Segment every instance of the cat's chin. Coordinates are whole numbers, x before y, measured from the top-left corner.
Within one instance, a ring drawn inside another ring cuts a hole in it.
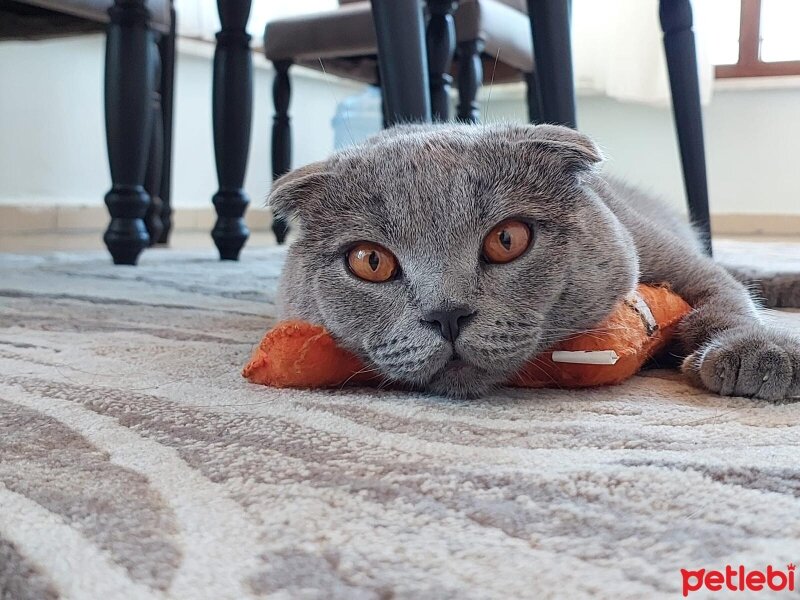
[[[502,377],[494,376],[483,369],[459,360],[449,361],[441,370],[440,369],[424,387],[427,391],[453,398],[467,399],[482,396],[493,387],[502,383]]]
[[[458,399],[468,399],[480,397],[501,386],[510,380],[514,372],[524,364],[529,354],[525,349],[503,356],[502,360],[487,361],[485,355],[477,354],[469,346],[459,347],[457,351],[447,344],[441,344],[437,347],[426,353],[424,359],[416,358],[416,363],[422,363],[423,368],[412,371],[406,370],[395,370],[392,364],[381,365],[377,356],[372,358],[372,362],[378,365],[382,375],[397,385],[405,388]]]

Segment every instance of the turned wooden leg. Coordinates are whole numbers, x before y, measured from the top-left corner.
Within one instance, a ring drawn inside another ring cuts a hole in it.
[[[150,243],[143,219],[149,205],[149,197],[144,188],[144,179],[152,122],[152,97],[154,82],[151,53],[154,42],[153,33],[148,29],[149,15],[143,0],[116,0],[109,10],[110,21],[107,32],[105,75],[105,108],[106,132],[112,187],[104,199],[112,218],[103,238],[115,264],[136,265],[139,254]]]
[[[570,35],[570,0],[528,0],[528,7],[538,79],[540,84],[541,114],[543,122],[565,125],[575,129],[576,123],[576,113]]]
[[[428,76],[421,0],[371,0],[372,12],[377,38],[379,66],[388,124],[431,121],[431,106],[428,85]]]
[[[253,88],[252,83],[252,60],[250,50],[250,38],[245,29],[250,10],[250,0],[218,0],[221,30],[216,36],[216,48],[214,60],[212,107],[215,155],[219,189],[212,199],[218,217],[211,234],[223,260],[236,260],[249,235],[243,216],[249,203],[243,187],[250,142]]]
[[[163,153],[163,133],[161,99],[160,89],[154,89],[152,96],[152,122],[149,151],[145,180],[145,188],[151,200],[144,219],[151,246],[156,244],[161,237],[164,229],[161,218],[162,212],[162,201],[160,197]],[[154,80],[159,83],[161,79],[161,72],[160,57],[156,47],[151,53],[154,73]]]
[[[538,79],[535,72],[524,73],[526,84],[526,97],[528,110],[529,122],[534,124],[542,122],[542,116],[540,90]]]
[[[483,79],[483,71],[481,57],[484,45],[482,40],[474,40],[458,43],[458,82],[459,100],[457,115],[459,122],[476,123],[480,120],[480,109],[476,98]]]
[[[161,244],[167,244],[172,228],[171,187],[172,180],[171,176],[173,120],[173,103],[175,68],[176,20],[176,10],[171,6],[171,23],[169,32],[161,37],[159,43],[159,49],[161,65],[161,74],[160,89],[162,118],[161,122],[163,133],[163,146],[161,175],[160,194],[162,205],[161,214],[162,232],[157,241]]]
[[[275,77],[273,83],[273,99],[275,111],[272,129],[272,145],[271,149],[272,165],[272,175],[273,181],[291,169],[291,131],[290,118],[288,112],[291,91],[288,71],[291,65],[291,61],[277,61],[273,63],[275,68]],[[282,244],[285,240],[289,230],[289,224],[285,219],[273,217],[272,229],[278,244]]]
[[[711,255],[711,237],[708,193],[697,62],[691,5],[690,0],[660,0],[660,16],[672,95],[673,110],[681,157],[686,192],[691,220],[703,235],[707,252]]]
[[[451,0],[428,0],[428,9],[430,13],[430,17],[427,28],[426,37],[432,117],[434,121],[440,121],[445,122],[449,120],[449,92],[452,82],[450,71],[456,46],[456,38],[453,12],[456,8],[458,3]]]

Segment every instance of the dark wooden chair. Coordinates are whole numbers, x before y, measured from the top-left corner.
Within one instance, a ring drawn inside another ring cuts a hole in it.
[[[0,0],[0,39],[39,39],[101,31],[107,31],[105,87],[106,132],[112,187],[105,199],[111,218],[104,240],[116,264],[135,264],[140,253],[146,246],[167,242],[171,228],[170,196],[173,92],[175,49],[175,11],[170,0]]]

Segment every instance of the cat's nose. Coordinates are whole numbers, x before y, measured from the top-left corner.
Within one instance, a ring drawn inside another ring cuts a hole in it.
[[[423,321],[430,324],[438,326],[443,337],[450,342],[454,342],[460,333],[460,329],[475,313],[475,311],[465,306],[461,306],[444,310],[437,310],[428,312],[423,315]]]

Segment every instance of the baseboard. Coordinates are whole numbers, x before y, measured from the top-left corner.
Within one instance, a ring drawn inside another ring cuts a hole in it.
[[[109,217],[105,207],[95,206],[56,206],[26,207],[10,205],[0,205],[0,233],[74,233],[103,230],[107,227]],[[216,219],[214,208],[180,208],[173,213],[173,224],[175,229],[186,231],[210,231]],[[252,231],[268,230],[272,224],[271,212],[260,207],[249,207],[244,220]]]
[[[104,207],[96,206],[56,206],[28,207],[9,205],[0,205],[0,233],[62,233],[103,230],[107,225],[108,215]],[[719,235],[749,235],[800,236],[800,215],[732,214],[712,214],[712,231]],[[177,209],[173,215],[175,229],[187,231],[197,230],[210,231],[216,218],[212,207],[204,208]],[[250,207],[244,219],[252,230],[269,230],[272,221],[271,212],[260,207]]]
[[[716,214],[711,217],[713,234],[732,235],[754,235],[777,236],[800,236],[800,215],[731,214]]]

